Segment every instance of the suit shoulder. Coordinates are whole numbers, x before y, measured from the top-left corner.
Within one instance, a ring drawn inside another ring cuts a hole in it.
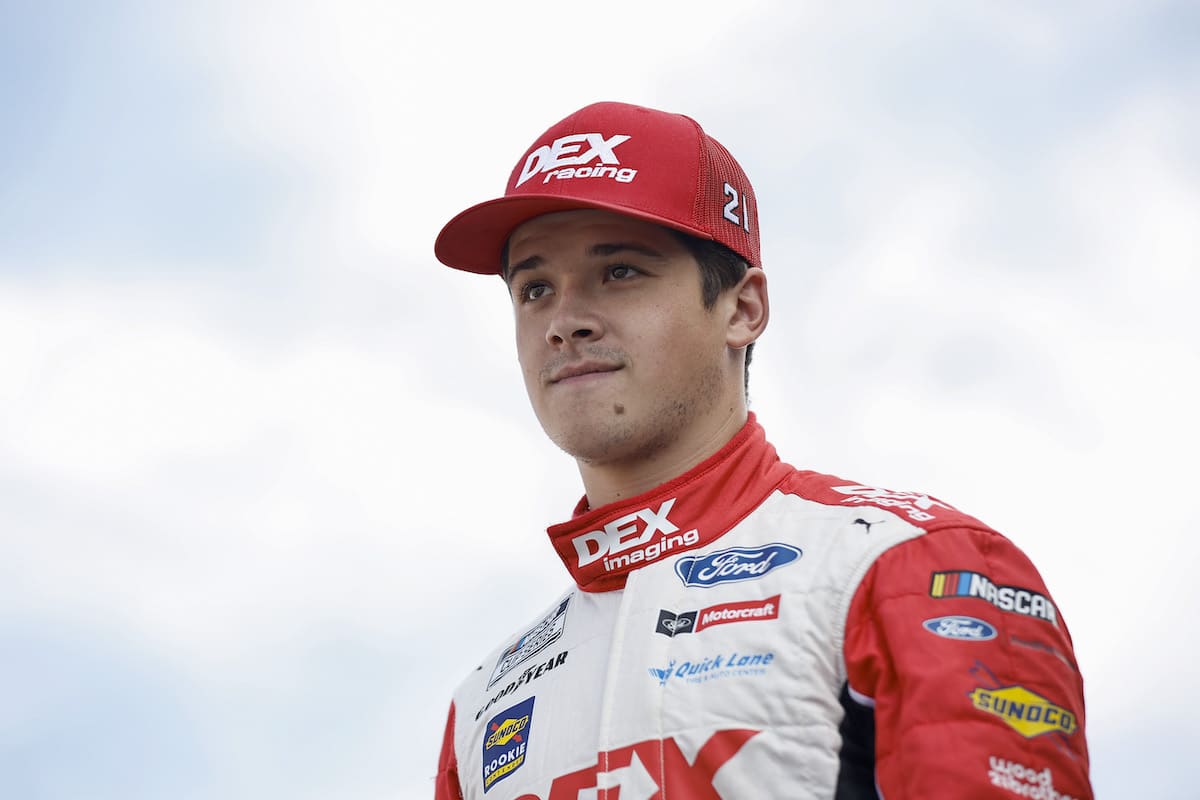
[[[797,469],[780,487],[782,491],[822,504],[844,508],[864,507],[881,509],[895,514],[928,532],[951,527],[961,527],[995,532],[981,521],[934,496],[920,491],[897,490],[867,485],[832,475]]]

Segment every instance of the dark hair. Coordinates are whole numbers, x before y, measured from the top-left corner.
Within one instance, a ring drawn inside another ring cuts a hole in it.
[[[704,239],[672,229],[671,233],[682,243],[699,265],[701,276],[702,301],[706,309],[712,309],[722,291],[734,287],[746,273],[748,265],[744,258],[724,245],[712,240]],[[753,341],[745,349],[744,391],[748,393],[749,370],[754,346]]]
[[[737,285],[749,267],[744,258],[726,246],[715,241],[701,238],[673,229],[668,229],[693,257],[699,266],[701,277],[701,298],[705,309],[712,309],[721,292]],[[744,391],[748,393],[749,370],[754,346],[753,342],[745,347]],[[506,240],[502,249],[500,261],[501,266],[500,275],[508,283],[508,241]]]

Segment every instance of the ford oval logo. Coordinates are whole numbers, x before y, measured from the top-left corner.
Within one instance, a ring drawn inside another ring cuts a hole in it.
[[[996,629],[987,622],[973,617],[972,616],[946,616],[927,620],[923,622],[923,627],[931,633],[944,638],[966,641],[984,641],[995,639],[997,635]]]
[[[803,555],[800,549],[789,545],[773,543],[757,547],[736,547],[723,550],[701,557],[690,556],[681,558],[675,563],[675,570],[685,586],[707,587],[722,583],[757,579],[771,571],[799,559]]]

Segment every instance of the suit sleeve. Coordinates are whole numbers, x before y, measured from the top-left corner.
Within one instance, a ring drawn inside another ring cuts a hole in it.
[[[435,788],[434,800],[462,800],[462,794],[457,772],[457,762],[454,745],[455,706],[451,703],[448,716],[438,766]]]
[[[962,526],[932,531],[888,550],[874,562],[852,599],[847,622],[845,648],[849,700],[870,718],[874,728],[874,779],[880,795],[887,800],[926,798],[1060,798],[1064,800],[1091,800],[1082,679],[1076,664],[1070,635],[1034,565],[1013,543],[993,531]]]

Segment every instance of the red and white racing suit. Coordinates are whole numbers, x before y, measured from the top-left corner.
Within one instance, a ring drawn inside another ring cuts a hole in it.
[[[1010,541],[980,522],[927,495],[870,488],[783,464],[753,416],[723,449],[689,472],[643,495],[588,511],[582,502],[573,519],[548,531],[575,583],[537,619],[513,632],[457,689],[451,705],[436,782],[435,800],[671,800],[917,798],[1091,798],[1082,682],[1068,630],[1033,564]]]

